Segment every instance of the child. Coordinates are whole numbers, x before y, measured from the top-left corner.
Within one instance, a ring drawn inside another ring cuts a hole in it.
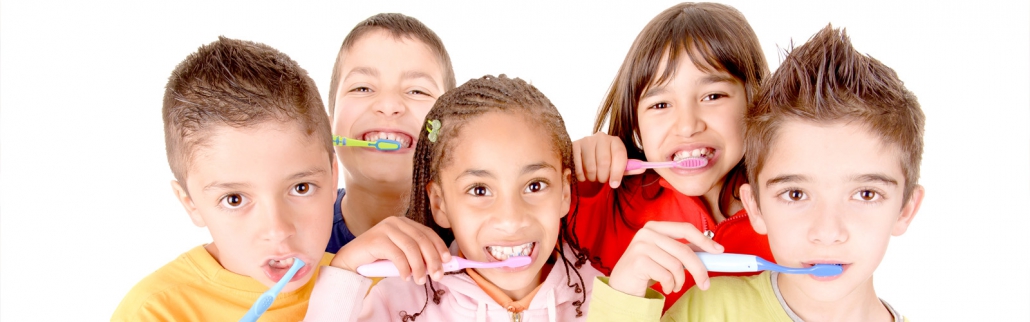
[[[209,229],[213,242],[192,249],[140,281],[124,298],[112,316],[113,321],[227,321],[240,319],[260,296],[283,277],[297,257],[308,264],[298,271],[263,317],[269,320],[297,320],[303,317],[318,267],[329,263],[332,255],[323,252],[331,227],[330,207],[334,201],[337,178],[328,119],[314,83],[304,70],[286,55],[264,44],[219,37],[218,41],[201,47],[176,67],[168,81],[163,104],[163,115],[168,161],[175,178],[170,186],[195,225]]]
[[[917,182],[922,150],[922,136],[925,118],[914,95],[906,89],[893,70],[878,61],[854,51],[846,34],[828,26],[788,55],[763,90],[754,108],[747,117],[747,164],[750,184],[743,185],[740,191],[752,225],[759,233],[767,233],[777,262],[786,266],[805,267],[815,264],[837,264],[843,266],[843,274],[831,277],[769,273],[746,277],[719,277],[712,279],[709,290],[692,289],[667,312],[663,320],[688,321],[715,320],[738,321],[905,321],[897,311],[876,296],[871,276],[884,255],[890,237],[903,234],[915,216],[925,191]],[[607,288],[601,280],[597,280],[590,320],[632,321],[657,320],[661,295],[650,292],[645,300],[627,294],[642,296],[646,288],[619,288],[638,277],[612,274]],[[626,254],[617,265],[640,267],[659,272],[670,270],[670,265],[650,265],[646,259],[656,254]]]
[[[341,319],[378,321],[394,320],[463,321],[564,321],[585,319],[591,287],[583,282],[601,275],[584,260],[564,232],[572,194],[572,145],[558,111],[536,88],[519,79],[510,79],[503,75],[472,80],[442,96],[426,117],[427,127],[419,135],[411,203],[407,217],[415,220],[386,220],[342,248],[317,284],[307,320],[336,320]],[[452,255],[483,262],[500,261],[519,254],[532,257],[530,266],[504,269],[470,269],[444,276],[438,264]],[[387,278],[378,283],[363,300],[361,296],[370,280],[354,273],[356,267],[381,258],[392,259],[404,278]],[[419,223],[454,238],[450,254],[440,252],[443,242],[430,230]],[[430,272],[432,281],[423,287],[406,281],[409,270],[416,284],[426,283],[426,271]]]
[[[449,56],[439,37],[417,19],[396,13],[386,13],[373,16],[358,24],[345,38],[334,65],[329,94],[329,113],[333,119],[332,134],[362,140],[392,139],[402,143],[402,149],[395,151],[380,151],[368,148],[336,147],[337,156],[343,167],[344,188],[340,188],[334,210],[333,232],[325,251],[332,253],[386,217],[404,215],[410,188],[414,135],[421,127],[420,123],[437,98],[446,91],[455,88],[455,79]]]
[[[633,44],[598,114],[595,132],[607,125],[610,136],[600,133],[576,142],[577,175],[591,182],[580,183],[577,214],[573,224],[575,235],[597,269],[608,275],[614,274],[613,267],[627,250],[633,238],[647,238],[666,228],[649,226],[649,221],[669,221],[681,224],[663,224],[684,233],[684,239],[710,252],[724,251],[757,255],[771,260],[768,241],[751,228],[739,199],[738,187],[746,180],[743,165],[743,117],[768,70],[757,36],[740,12],[726,5],[710,3],[681,3],[664,11],[647,24]],[[650,161],[671,161],[691,157],[704,157],[709,163],[700,169],[658,169],[628,178],[619,186],[628,158]],[[696,260],[685,267],[691,276],[676,273],[679,289],[663,282],[662,290],[669,294],[666,308],[695,283],[703,286],[709,276],[702,265]],[[668,239],[650,246],[679,248],[681,252],[691,252],[688,246]]]

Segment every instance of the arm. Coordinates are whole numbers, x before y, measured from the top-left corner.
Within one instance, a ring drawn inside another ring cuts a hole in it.
[[[593,288],[591,296],[591,302],[587,316],[587,322],[620,321],[658,321],[661,315],[665,298],[659,293],[649,288],[643,297],[634,296],[612,289],[608,284],[608,277],[597,277],[593,282]]]
[[[323,266],[311,294],[306,314],[305,321],[356,321],[357,317],[363,306],[363,300],[365,293],[371,285],[371,280],[355,273],[339,268],[331,266]]]

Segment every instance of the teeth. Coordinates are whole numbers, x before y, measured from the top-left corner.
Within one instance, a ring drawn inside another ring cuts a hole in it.
[[[714,151],[713,149],[709,148],[697,148],[699,149],[679,151],[674,155],[673,161],[677,161],[688,158],[697,157],[704,157],[709,158]]]
[[[488,246],[487,249],[490,254],[495,258],[499,260],[505,260],[513,256],[526,256],[530,255],[533,249],[534,242],[528,243],[516,246]]]
[[[268,265],[273,268],[288,268],[292,266],[294,261],[294,258],[287,258],[289,259],[279,260],[269,260]]]
[[[398,141],[403,148],[410,147],[411,141],[406,135],[402,135],[398,133],[390,132],[368,132],[362,139],[366,141],[374,141],[382,139]]]

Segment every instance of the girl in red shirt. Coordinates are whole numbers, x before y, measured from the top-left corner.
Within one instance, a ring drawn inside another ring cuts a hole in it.
[[[709,274],[693,252],[701,249],[750,254],[773,260],[766,238],[753,230],[739,200],[738,187],[746,181],[743,159],[743,117],[762,81],[769,73],[757,36],[740,12],[726,5],[710,3],[681,3],[666,10],[649,22],[634,41],[599,111],[594,128],[595,134],[574,143],[574,154],[579,182],[575,214],[570,229],[597,269],[609,276],[627,248],[641,248],[640,255],[657,248],[674,255],[658,264],[668,268],[667,278],[659,281],[663,293],[667,293],[666,309],[688,289],[696,284],[706,290],[709,276],[731,274]],[[705,157],[707,165],[697,169],[666,168],[625,172],[627,159],[660,162],[691,158]],[[599,132],[607,125],[607,134]]]

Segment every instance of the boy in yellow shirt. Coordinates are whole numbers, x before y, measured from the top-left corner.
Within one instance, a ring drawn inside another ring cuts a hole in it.
[[[305,70],[283,53],[263,44],[220,37],[217,41],[201,47],[173,70],[165,89],[163,115],[168,161],[175,178],[171,183],[174,193],[195,225],[208,228],[213,242],[195,247],[142,280],[129,291],[112,316],[112,321],[236,321],[244,315],[260,295],[281,279],[297,257],[305,262],[263,316],[261,320],[296,321],[303,318],[318,268],[329,263],[333,255],[324,252],[332,224],[332,207],[336,196],[337,170],[334,158],[329,121],[315,84]]]
[[[877,60],[854,51],[846,34],[827,26],[805,44],[793,50],[767,83],[747,116],[746,150],[745,157],[749,182],[740,188],[741,197],[755,231],[767,235],[777,264],[793,267],[807,267],[817,264],[838,264],[844,272],[831,278],[766,272],[751,277],[716,277],[689,290],[662,318],[666,321],[904,321],[904,317],[877,296],[873,288],[872,274],[884,256],[890,237],[904,234],[915,215],[925,192],[917,182],[922,151],[922,138],[925,118],[914,95],[906,89],[894,71]],[[588,321],[659,321],[663,297],[647,287],[649,280],[660,281],[665,289],[677,289],[683,284],[683,266],[698,262],[691,248],[673,239],[695,237],[683,235],[673,223],[652,223],[651,228],[659,234],[637,235],[607,281],[596,279]]]

